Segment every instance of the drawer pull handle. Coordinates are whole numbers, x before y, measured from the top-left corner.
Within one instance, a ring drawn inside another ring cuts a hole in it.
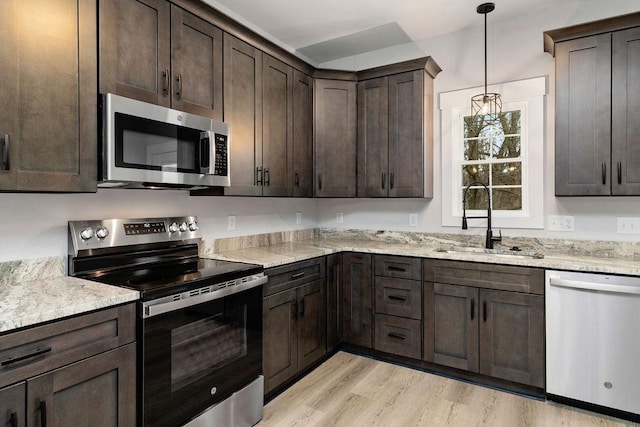
[[[38,410],[40,411],[40,415],[41,427],[46,427],[47,421],[46,401],[42,400],[39,404]]]
[[[5,366],[25,360],[34,357],[50,352],[52,350],[51,347],[41,349],[39,348],[32,352],[22,355],[15,357],[11,357],[0,362],[0,366]]]
[[[292,274],[291,279],[297,279],[302,277],[305,276],[306,273],[304,272],[300,272]]]
[[[406,269],[404,268],[391,265],[390,265],[386,268],[390,271],[402,272],[406,272]]]
[[[387,334],[388,336],[388,337],[402,340],[406,340],[407,337],[404,335],[397,333],[391,332]]]
[[[403,302],[407,300],[407,298],[405,297],[393,295],[389,295],[388,298],[388,299],[396,301],[401,301]]]

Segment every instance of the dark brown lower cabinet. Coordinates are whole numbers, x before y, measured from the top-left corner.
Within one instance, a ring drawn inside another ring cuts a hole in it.
[[[265,379],[265,395],[315,362],[326,353],[326,316],[325,283],[324,279],[319,279],[312,282],[268,296],[263,301],[264,334],[263,339],[264,352],[263,357],[263,367]]]
[[[326,275],[327,307],[327,352],[337,349],[342,340],[341,321],[341,313],[342,303],[341,299],[342,277],[342,254],[339,253],[326,256]]]
[[[0,389],[0,426],[23,427],[25,426],[25,409],[26,387],[24,382],[23,382]]]
[[[424,287],[424,304],[426,316],[424,328],[424,360],[505,380],[542,388],[544,384],[544,297],[539,295],[447,284],[425,282]]]
[[[135,375],[135,344],[132,343],[28,380],[26,381],[28,425],[87,426],[121,426],[134,425],[136,416]]]
[[[373,291],[372,268],[372,258],[371,254],[353,253],[344,253],[343,258],[342,309],[342,333],[344,342],[368,348],[373,348]]]

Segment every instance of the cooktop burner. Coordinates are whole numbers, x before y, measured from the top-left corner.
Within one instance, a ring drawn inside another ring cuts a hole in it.
[[[80,221],[69,222],[69,274],[87,279],[140,291],[144,301],[230,281],[262,272],[264,268],[260,265],[202,258],[198,258],[198,244],[201,240],[199,228],[195,217],[174,217],[168,218]]]

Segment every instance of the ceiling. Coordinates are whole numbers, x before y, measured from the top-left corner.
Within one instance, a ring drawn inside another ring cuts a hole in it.
[[[457,31],[470,27],[483,24],[483,16],[476,13],[476,7],[483,1],[460,0],[261,0],[201,0],[288,50],[308,59],[316,65],[329,61],[413,41],[414,42]],[[488,15],[488,22],[526,14],[533,9],[541,9],[577,0],[497,0],[495,10]]]

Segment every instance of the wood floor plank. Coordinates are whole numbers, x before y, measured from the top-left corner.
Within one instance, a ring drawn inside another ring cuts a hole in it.
[[[296,426],[315,427],[345,427],[376,426],[393,427],[472,426],[511,427],[517,426],[548,427],[583,427],[596,426],[603,427],[640,426],[634,423],[551,402],[545,402],[420,371],[344,352],[339,352],[265,406],[263,419],[257,427],[292,427]]]

